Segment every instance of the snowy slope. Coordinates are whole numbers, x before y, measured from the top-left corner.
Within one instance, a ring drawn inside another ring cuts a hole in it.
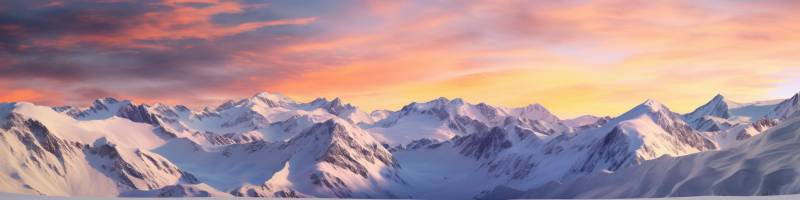
[[[783,99],[777,99],[779,100],[760,101],[748,103],[731,103],[730,106],[729,111],[733,117],[740,120],[753,121],[766,117],[766,115],[773,111],[776,106],[780,103],[786,100]]]
[[[571,119],[563,120],[563,124],[574,129],[573,131],[585,130],[586,129],[596,128],[601,126],[608,122],[611,118],[612,117],[600,117],[589,115],[584,115]]]
[[[49,108],[25,103],[1,104],[3,116],[0,145],[0,153],[4,159],[4,163],[0,165],[2,190],[11,192],[30,194],[65,195],[114,196],[126,191],[139,190],[149,190],[177,184],[193,184],[198,182],[194,176],[179,169],[169,161],[148,149],[164,143],[163,139],[150,125],[137,123],[114,117],[100,121],[82,122],[56,112]],[[114,130],[127,130],[124,133]]]
[[[518,193],[515,197],[534,198],[616,198],[721,195],[741,196],[758,195],[793,194],[800,193],[800,180],[797,173],[800,169],[797,144],[800,144],[800,118],[794,118],[738,146],[727,150],[706,152],[680,157],[665,157],[646,162],[640,166],[628,168],[609,174],[601,174],[585,177],[569,182],[561,184],[554,182],[543,187]],[[507,188],[498,188],[496,195],[516,193]]]
[[[783,120],[792,117],[797,116],[800,109],[800,93],[797,94],[775,106],[775,107],[766,117],[770,119]]]

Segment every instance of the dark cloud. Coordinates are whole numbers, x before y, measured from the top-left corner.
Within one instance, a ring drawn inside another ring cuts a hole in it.
[[[177,8],[184,7],[199,9],[211,8],[217,5],[212,3],[181,3],[173,5],[151,0],[147,1],[67,1],[57,4],[46,1],[0,1],[0,60],[0,80],[10,80],[15,83],[23,83],[33,79],[41,87],[55,87],[81,99],[93,99],[102,96],[119,94],[148,96],[171,95],[223,87],[247,80],[245,76],[268,76],[291,73],[297,70],[303,70],[303,66],[289,66],[285,63],[257,60],[250,66],[241,66],[236,60],[242,52],[270,53],[276,47],[298,40],[300,36],[312,34],[307,27],[286,25],[239,31],[205,37],[169,37],[171,31],[183,31],[190,30],[202,34],[207,29],[214,32],[214,25],[221,25],[220,29],[232,28],[243,23],[289,19],[282,15],[273,13],[272,7],[249,3],[243,6],[244,12],[221,11],[208,20],[214,24],[204,25],[196,21],[185,23],[174,23],[156,35],[166,35],[149,39],[137,39],[139,34],[153,34],[139,29],[146,26],[164,24],[164,21],[184,19],[154,18],[148,16],[156,14],[167,16]],[[298,14],[307,17],[312,14]],[[198,17],[190,15],[178,17]]]
[[[20,50],[18,45],[34,42],[39,39],[54,39],[67,36],[76,35],[84,36],[89,35],[104,35],[119,34],[124,30],[134,27],[135,24],[148,23],[147,21],[141,21],[138,17],[151,12],[162,12],[170,10],[170,8],[152,1],[130,2],[96,2],[68,1],[62,4],[50,6],[46,3],[39,1],[0,1],[0,6],[7,9],[0,13],[0,26],[17,28],[25,34],[6,35],[0,35],[4,46],[12,48],[6,50]]]
[[[210,3],[200,2],[184,2],[182,3],[178,3],[179,5],[191,7],[196,8],[207,8],[214,5],[215,4]]]

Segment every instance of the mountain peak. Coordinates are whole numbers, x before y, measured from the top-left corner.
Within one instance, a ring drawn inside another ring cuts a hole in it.
[[[415,110],[420,110],[439,109],[454,106],[458,107],[459,106],[466,104],[463,99],[459,98],[452,99],[452,100],[445,97],[440,97],[438,98],[427,102],[421,103],[415,102],[405,106],[402,110],[412,109]]]
[[[690,113],[684,115],[684,119],[696,129],[704,131],[712,131],[716,129],[717,125],[708,125],[711,124],[716,124],[714,119],[710,117],[725,119],[731,118],[731,108],[737,106],[737,103],[727,101],[721,94],[717,94],[708,102],[697,108]]]
[[[451,103],[458,104],[464,104],[465,102],[463,99],[459,98],[448,99],[447,97],[440,97],[438,98],[427,102],[424,104],[433,104],[438,105],[453,104]]]
[[[730,117],[728,101],[725,100],[724,96],[717,94],[710,101],[694,110],[693,112],[686,115],[687,119],[691,121],[697,120],[702,118],[706,116],[710,116],[728,119]]]
[[[269,107],[277,107],[284,106],[288,104],[293,104],[296,102],[295,101],[285,96],[280,94],[276,94],[265,92],[261,92],[248,99],[246,99],[253,103],[259,102],[265,104]]]
[[[538,110],[547,111],[547,109],[542,105],[538,103],[532,103],[534,104],[529,104],[529,105],[525,107],[525,109],[530,110]]]
[[[658,111],[665,107],[663,104],[653,99],[648,99],[639,106],[642,106],[647,107],[654,111]]]
[[[252,96],[257,97],[266,97],[264,98],[271,96],[276,95],[278,94],[274,94],[264,91],[257,93]]]
[[[345,115],[354,112],[356,112],[357,108],[349,103],[345,103],[338,97],[337,97],[330,101],[324,98],[319,98],[311,102],[312,106],[318,107],[324,109],[330,113],[336,115]]]
[[[720,94],[716,94],[712,99],[712,101],[724,101],[725,99],[725,97],[724,96]]]
[[[515,115],[525,118],[533,120],[542,120],[553,123],[560,121],[560,119],[549,111],[549,110],[540,104],[536,103],[524,107],[514,108],[510,111]]]
[[[261,92],[256,94],[252,97],[257,98],[266,99],[276,101],[294,101],[289,98],[281,94],[275,93]]]
[[[449,102],[450,100],[446,97],[440,97],[436,99],[435,99],[432,101],[430,102]]]
[[[104,98],[96,99],[95,102],[110,103],[116,103],[120,101],[115,98],[111,97],[106,97]]]
[[[131,102],[127,100],[119,100],[115,98],[111,97],[104,97],[106,98],[95,99],[97,100],[93,101],[92,106],[98,108],[106,108],[107,106],[119,103]]]
[[[336,106],[339,107],[343,106],[342,100],[338,97],[336,97],[330,102],[332,106]]]
[[[661,103],[655,100],[651,99],[647,99],[646,101],[635,107],[629,111],[623,114],[619,117],[617,118],[624,118],[626,119],[631,118],[642,115],[642,114],[655,113],[660,113],[663,111],[671,112],[668,108]]]

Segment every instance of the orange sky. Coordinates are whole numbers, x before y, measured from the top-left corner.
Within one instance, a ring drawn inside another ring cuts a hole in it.
[[[793,1],[573,1],[547,2],[521,1],[319,1],[299,3],[274,1],[256,4],[212,0],[208,1],[162,1],[152,5],[120,6],[110,2],[88,9],[82,4],[58,4],[36,5],[19,9],[27,12],[11,13],[20,22],[0,25],[1,37],[23,41],[19,43],[0,41],[1,55],[0,80],[6,93],[0,96],[0,101],[32,101],[41,103],[85,105],[92,99],[108,96],[131,98],[141,102],[162,102],[195,106],[217,104],[226,99],[247,97],[260,91],[281,93],[300,100],[310,100],[317,97],[340,97],[366,110],[398,108],[413,101],[426,101],[442,96],[505,106],[521,106],[539,102],[561,117],[572,117],[584,114],[617,115],[650,98],[659,100],[678,112],[688,112],[720,93],[734,100],[747,101],[786,98],[800,90],[800,15],[795,12],[800,6]],[[36,19],[38,13],[45,17],[51,7],[90,11],[72,21],[58,22],[78,24],[73,27],[38,30],[50,21]],[[111,26],[119,31],[103,32],[93,26]],[[120,15],[115,6],[133,11]],[[117,27],[114,22],[124,20],[127,24]]]

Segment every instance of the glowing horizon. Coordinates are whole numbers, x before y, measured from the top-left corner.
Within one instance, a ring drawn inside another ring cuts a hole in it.
[[[661,2],[639,1],[573,1],[551,2],[512,1],[317,1],[311,2],[273,1],[162,0],[153,2],[101,1],[97,2],[29,1],[0,3],[0,73],[0,101],[27,101],[47,105],[86,105],[94,99],[109,96],[145,103],[181,104],[190,106],[217,105],[225,100],[243,98],[262,91],[283,94],[299,101],[307,101],[317,97],[340,98],[367,111],[382,109],[396,110],[411,102],[422,102],[441,97],[464,99],[469,102],[511,107],[539,103],[563,119],[586,114],[616,116],[649,98],[658,100],[677,113],[689,112],[719,94],[738,102],[784,99],[800,91],[800,60],[795,58],[800,52],[800,15],[795,12],[800,4],[790,1],[679,1]]]

